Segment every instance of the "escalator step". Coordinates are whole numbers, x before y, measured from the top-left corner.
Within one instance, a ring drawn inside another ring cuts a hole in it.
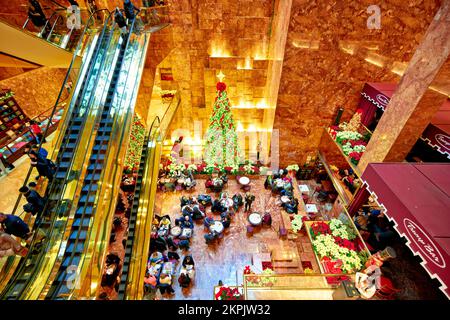
[[[73,224],[73,226],[78,227],[89,227],[90,218],[86,218],[82,219],[80,218],[76,218]],[[91,207],[88,208],[92,209]]]
[[[83,214],[83,212],[86,214],[92,214],[93,211],[91,206],[86,207],[82,206],[77,209],[76,214],[79,215]]]
[[[79,201],[82,202],[86,202],[93,203],[95,200],[95,195],[92,195],[88,197],[89,196],[85,195],[81,197]]]
[[[55,176],[56,179],[65,179],[66,175],[66,172],[64,171],[58,171]]]
[[[89,192],[90,189],[90,192],[96,192],[98,187],[96,184],[91,186],[89,185],[85,185],[82,189],[83,192]]]
[[[78,239],[79,238],[81,240],[85,240],[86,238],[87,232],[83,230],[84,231],[80,231]],[[73,232],[75,233],[71,233],[70,237],[68,238],[71,240],[75,240],[78,234],[78,233]]]
[[[80,253],[82,253],[84,248],[84,243],[78,243],[75,247],[75,244],[74,243],[70,243],[68,247],[66,247],[66,253],[72,253],[75,249],[75,252]],[[75,238],[76,236],[79,233],[75,233]]]
[[[86,176],[86,180],[93,181],[91,180],[95,181],[98,181],[100,178],[100,174],[89,174]]]

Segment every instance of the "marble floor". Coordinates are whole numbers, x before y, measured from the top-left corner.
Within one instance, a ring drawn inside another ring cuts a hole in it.
[[[213,290],[220,279],[226,285],[234,286],[242,284],[242,276],[243,268],[247,265],[252,265],[252,258],[255,254],[268,253],[279,256],[288,255],[296,255],[295,263],[277,263],[278,267],[273,266],[276,273],[303,273],[302,262],[304,261],[312,267],[315,272],[319,271],[309,240],[305,234],[299,234],[295,239],[283,240],[279,238],[278,233],[281,217],[279,213],[280,209],[276,197],[272,196],[270,191],[264,190],[264,177],[253,179],[251,193],[257,196],[252,206],[252,211],[264,212],[266,210],[270,210],[273,222],[271,227],[262,227],[254,231],[253,236],[248,236],[246,231],[247,221],[247,215],[241,207],[233,218],[230,228],[226,229],[223,239],[211,245],[206,244],[203,236],[206,232],[201,221],[195,225],[190,251],[180,254],[182,260],[185,254],[191,254],[195,262],[196,274],[193,284],[190,289],[182,289],[177,282],[177,276],[174,277],[174,286],[175,294],[163,298],[178,299],[205,299],[209,300],[213,298]],[[182,195],[192,196],[205,193],[210,194],[214,200],[217,196],[212,193],[206,192],[203,179],[198,179],[196,189],[191,191],[158,192],[156,204],[156,215],[170,215],[172,221],[180,216],[180,199]],[[237,181],[230,179],[225,189],[231,196],[241,191]],[[181,264],[181,261],[177,267],[177,275]],[[217,219],[221,218],[217,214]]]

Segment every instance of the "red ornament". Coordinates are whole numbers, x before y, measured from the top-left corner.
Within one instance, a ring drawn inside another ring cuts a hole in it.
[[[226,90],[226,84],[222,82],[218,82],[216,86],[217,90],[221,92]]]

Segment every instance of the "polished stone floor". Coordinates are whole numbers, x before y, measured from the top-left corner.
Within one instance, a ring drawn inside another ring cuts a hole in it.
[[[278,230],[281,218],[279,213],[280,209],[276,197],[272,196],[270,192],[264,189],[264,177],[253,179],[251,192],[255,195],[256,199],[252,206],[252,211],[263,212],[268,209],[271,213],[273,222],[271,227],[262,227],[255,231],[253,236],[248,236],[246,231],[247,221],[247,215],[242,208],[234,215],[230,228],[225,231],[224,238],[212,245],[206,245],[203,236],[206,232],[201,222],[195,225],[190,251],[180,254],[182,260],[184,254],[191,254],[195,260],[196,276],[190,289],[182,289],[177,282],[178,271],[174,279],[174,286],[175,294],[164,298],[181,299],[212,299],[214,287],[221,279],[224,284],[233,286],[242,284],[242,276],[243,268],[247,265],[252,265],[252,257],[259,254],[271,252],[279,257],[286,256],[294,256],[293,261],[277,262],[278,267],[274,266],[275,273],[303,273],[302,262],[310,263],[315,272],[319,271],[309,240],[306,235],[300,234],[294,240],[283,240],[278,237]],[[217,195],[205,191],[204,184],[205,180],[199,179],[195,190],[191,191],[158,192],[155,212],[159,215],[170,215],[172,221],[180,216],[180,199],[182,195],[192,196],[204,193],[210,194],[214,199]],[[242,192],[238,183],[234,180],[230,179],[225,189],[231,196],[238,192]],[[180,262],[177,271],[182,263]],[[217,219],[221,218],[217,215]]]

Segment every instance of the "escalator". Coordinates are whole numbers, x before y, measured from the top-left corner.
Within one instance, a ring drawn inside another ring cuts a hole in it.
[[[110,79],[109,85],[101,112],[97,130],[88,162],[86,173],[81,189],[80,196],[75,211],[73,223],[69,232],[64,252],[60,259],[59,267],[54,272],[55,276],[48,288],[45,299],[58,299],[70,297],[74,288],[69,285],[73,279],[73,271],[78,268],[82,268],[90,236],[96,236],[97,227],[96,216],[101,215],[97,212],[102,184],[110,180],[106,173],[109,169],[108,162],[112,156],[112,152],[119,152],[120,146],[110,145],[118,129],[124,133],[123,129],[118,128],[118,117],[123,113],[129,117],[134,107],[133,97],[136,98],[136,87],[139,83],[142,70],[138,71],[145,53],[147,46],[139,46],[139,41],[129,41],[133,34],[134,19],[129,32],[118,46],[113,70]]]
[[[82,70],[73,95],[71,103],[66,113],[64,122],[60,128],[59,147],[57,154],[57,167],[53,182],[48,186],[46,194],[48,199],[43,216],[48,216],[37,226],[47,235],[47,239],[54,241],[53,234],[60,233],[65,221],[59,220],[64,210],[57,206],[61,204],[69,171],[73,165],[74,155],[80,143],[80,138],[89,114],[88,110],[95,93],[94,89],[97,85],[100,77],[101,65],[105,62],[106,54],[105,54],[111,35],[106,22],[99,34],[92,34],[90,48],[85,55]],[[0,296],[4,299],[19,299],[24,292],[28,290],[32,278],[38,271],[42,260],[46,258],[51,241],[38,242],[34,238],[29,248],[29,254],[21,260],[18,268]],[[85,30],[87,32],[88,24]]]

